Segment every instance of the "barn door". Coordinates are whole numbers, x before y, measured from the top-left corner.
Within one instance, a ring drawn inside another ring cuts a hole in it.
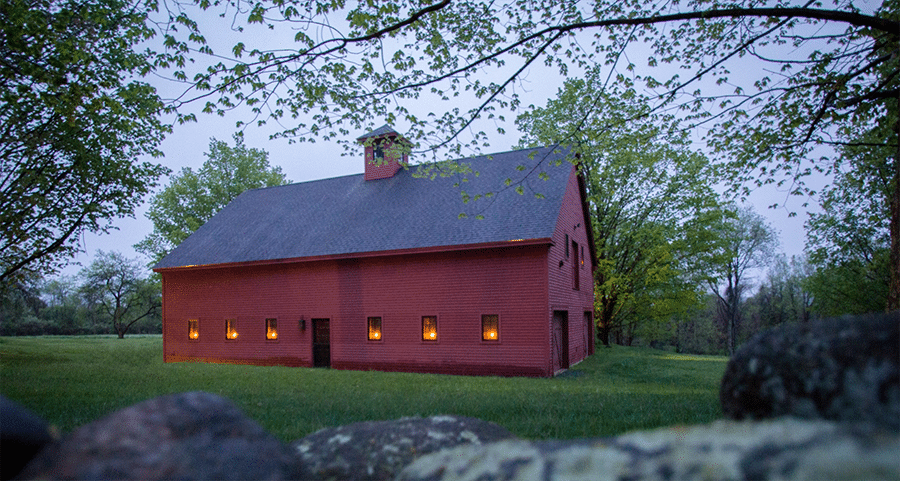
[[[552,324],[552,349],[553,367],[554,373],[560,370],[569,368],[569,354],[568,350],[569,346],[568,331],[568,313],[565,311],[553,311]]]
[[[330,367],[331,362],[330,355],[330,319],[312,319],[313,335],[313,367]]]

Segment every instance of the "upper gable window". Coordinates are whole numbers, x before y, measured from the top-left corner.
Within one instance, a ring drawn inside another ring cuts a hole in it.
[[[373,160],[377,163],[383,162],[385,157],[384,150],[380,143],[375,145],[373,151]]]
[[[573,270],[573,290],[580,290],[580,267],[578,262],[572,262]],[[579,253],[579,244],[573,240],[572,243],[572,249],[574,253]]]

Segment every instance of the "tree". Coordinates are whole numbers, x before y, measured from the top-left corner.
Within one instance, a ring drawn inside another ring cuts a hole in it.
[[[891,125],[881,125],[861,131],[857,142],[842,149],[843,163],[835,168],[834,181],[822,191],[820,198],[821,212],[811,213],[806,225],[808,234],[806,250],[817,272],[809,278],[809,287],[814,293],[816,311],[826,315],[854,314],[887,310],[892,306],[890,283],[895,280],[890,271],[896,262],[890,258],[896,250],[890,244],[897,237],[890,232],[896,223],[891,219],[893,192],[897,185],[892,178],[897,173],[894,164],[897,160],[890,149],[871,140],[884,137],[884,131]]]
[[[80,290],[89,305],[97,306],[97,314],[112,324],[119,338],[122,339],[131,327],[139,321],[157,313],[161,307],[161,294],[159,284],[148,278],[141,276],[145,269],[137,259],[128,259],[118,252],[105,253],[98,251],[93,262],[79,274],[83,280]]]
[[[744,340],[760,331],[784,324],[809,322],[813,316],[811,310],[813,296],[809,290],[807,281],[812,273],[812,267],[805,258],[792,257],[789,261],[782,255],[778,255],[770,266],[765,280],[760,286],[756,294],[745,302],[744,313],[750,318],[738,338]]]
[[[499,132],[505,130],[503,111],[520,109],[520,80],[539,65],[555,68],[563,76],[578,76],[599,64],[619,86],[640,88],[656,112],[678,112],[685,121],[684,128],[699,131],[716,156],[728,161],[731,189],[743,193],[758,185],[774,183],[797,195],[813,194],[805,184],[806,177],[818,171],[828,174],[837,158],[832,149],[853,143],[857,126],[889,125],[877,142],[892,149],[895,160],[898,155],[897,117],[887,114],[900,93],[898,0],[888,0],[869,13],[848,0],[833,0],[826,6],[814,2],[794,3],[784,0],[760,7],[759,2],[606,0],[590,2],[362,2],[348,8],[344,2],[234,2],[199,2],[201,9],[236,6],[222,11],[235,26],[292,27],[297,48],[288,50],[255,45],[244,37],[233,46],[231,58],[191,73],[184,70],[192,47],[212,54],[197,24],[172,13],[169,21],[189,28],[177,35],[167,32],[166,44],[175,49],[165,63],[179,66],[175,75],[191,85],[176,102],[206,101],[205,111],[222,114],[241,105],[249,107],[253,121],[293,121],[279,135],[298,140],[346,137],[350,126],[357,131],[376,122],[402,120],[410,126],[406,135],[423,150],[478,148],[488,141],[482,128],[496,124]],[[900,164],[895,161],[893,179],[891,308],[900,307]],[[445,110],[421,112],[419,106],[426,95],[448,102]],[[346,22],[329,21],[328,15],[345,15]],[[646,59],[646,64],[635,64],[631,59]]]
[[[603,77],[594,70],[586,78],[568,80],[556,99],[519,117],[516,122],[524,132],[523,143],[530,145],[560,145],[567,148],[584,173],[598,261],[595,276],[596,321],[600,341],[609,346],[609,333],[613,330],[626,331],[631,338],[639,327],[647,334],[675,315],[686,312],[702,300],[695,277],[695,259],[711,250],[716,239],[702,236],[707,223],[723,214],[714,188],[716,171],[705,157],[689,150],[690,143],[684,133],[674,128],[674,119],[670,116],[648,114],[645,101],[632,91],[610,92],[602,89]],[[640,122],[622,122],[627,117],[642,118]]]
[[[207,159],[197,172],[189,168],[183,168],[162,191],[153,196],[146,216],[153,222],[154,231],[134,247],[139,251],[158,261],[242,192],[249,189],[287,184],[287,180],[280,167],[270,167],[266,150],[245,147],[242,135],[235,134],[235,147],[231,147],[225,142],[211,139]]]
[[[737,209],[737,215],[720,224],[717,234],[725,243],[719,259],[724,259],[724,263],[708,265],[712,276],[707,282],[709,287],[718,300],[719,319],[723,323],[728,354],[734,355],[738,327],[742,314],[741,306],[744,294],[748,286],[748,276],[752,270],[763,268],[777,245],[777,237],[763,217],[748,207]]]
[[[66,0],[5,0],[0,3],[0,284],[28,271],[47,273],[62,265],[78,249],[79,236],[85,232],[108,232],[113,218],[133,215],[135,208],[167,169],[154,163],[137,161],[140,156],[159,156],[158,145],[170,128],[159,120],[163,104],[153,87],[133,79],[149,70],[148,55],[135,52],[134,47],[154,34],[145,24],[145,13],[120,0],[81,2]]]

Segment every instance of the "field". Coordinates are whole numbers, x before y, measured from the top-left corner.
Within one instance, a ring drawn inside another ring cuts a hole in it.
[[[546,379],[479,377],[348,371],[320,369],[189,363],[163,364],[161,336],[129,336],[123,340],[105,336],[0,338],[0,393],[29,407],[65,433],[115,410],[162,394],[198,390],[215,393],[229,398],[272,433],[287,443],[322,428],[360,421],[443,414],[471,416],[498,423],[521,437],[535,439],[559,439],[613,435],[632,430],[680,424],[705,423],[721,417],[717,391],[727,358],[683,355],[649,349],[618,347],[597,349],[596,353],[561,377]]]

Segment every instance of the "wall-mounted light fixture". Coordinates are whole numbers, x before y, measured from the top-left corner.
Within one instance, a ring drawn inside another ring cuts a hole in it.
[[[303,331],[306,329],[306,321],[304,317],[302,315],[299,321],[298,320],[298,325],[300,330]]]

